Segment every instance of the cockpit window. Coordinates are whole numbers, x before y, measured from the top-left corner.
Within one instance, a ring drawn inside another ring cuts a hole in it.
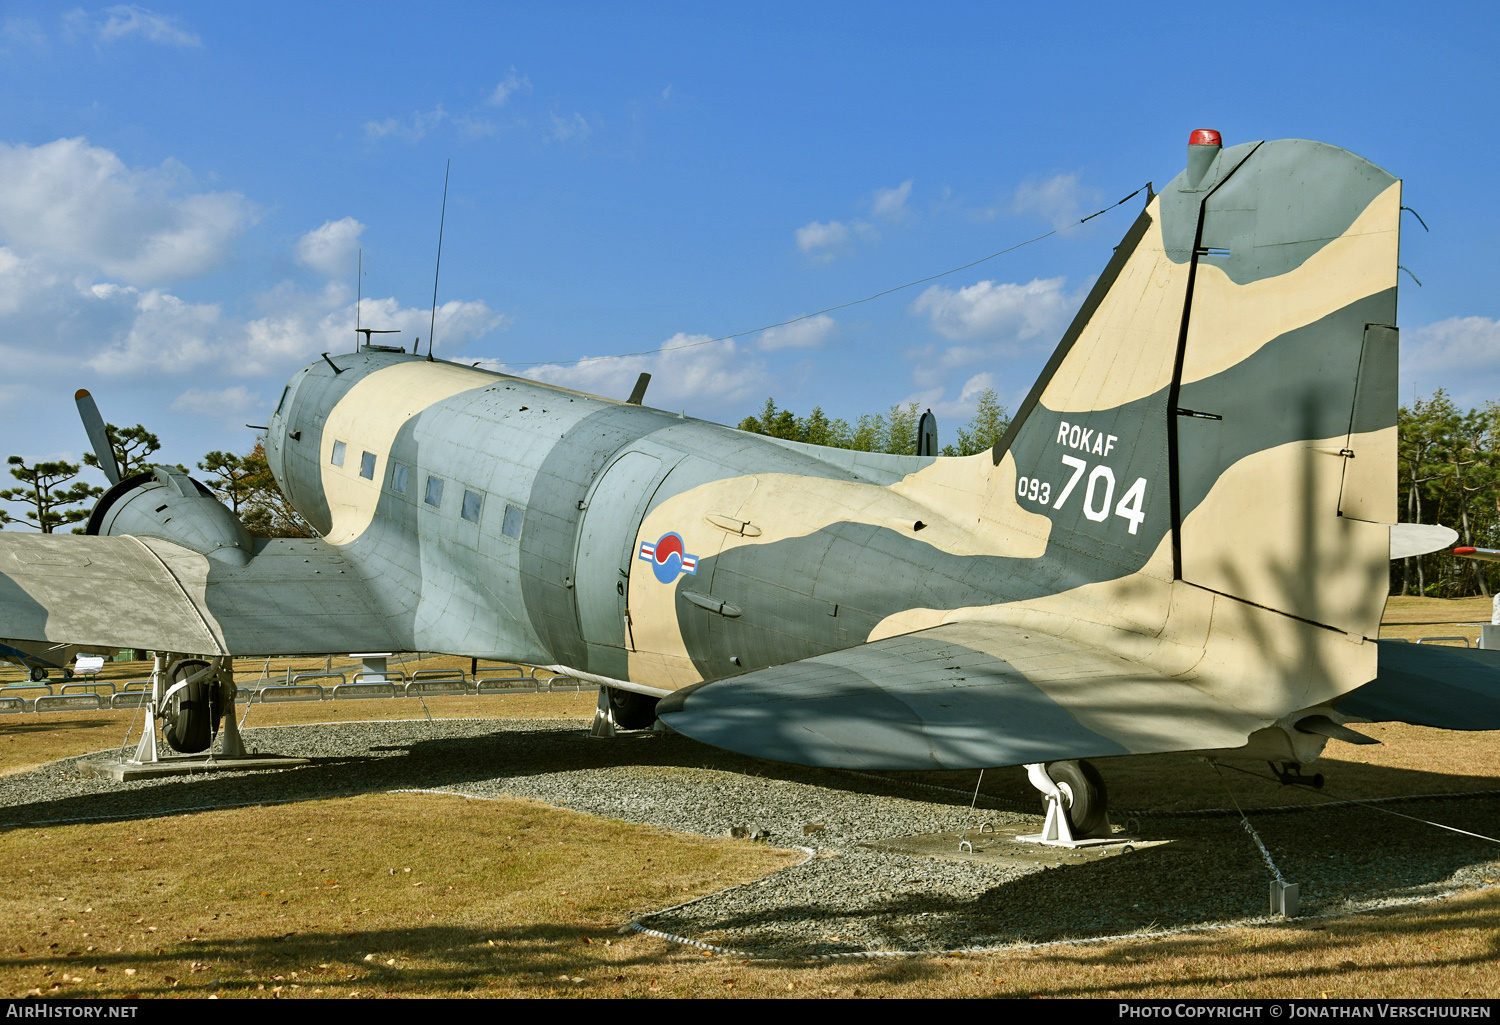
[[[399,494],[406,494],[409,480],[409,468],[400,464],[392,464],[391,485],[393,491]]]
[[[275,411],[274,415],[279,415],[282,411],[287,397],[290,391],[290,385],[287,385],[284,389]]]
[[[372,453],[368,452],[364,452],[361,458],[360,476],[372,480],[374,479],[376,462],[376,456]]]
[[[435,507],[440,507],[442,502],[444,487],[444,480],[430,475],[427,479],[424,501],[429,505]]]
[[[346,449],[346,443],[343,441],[335,441],[333,446],[331,458],[331,464],[335,466],[343,466],[345,461]]]

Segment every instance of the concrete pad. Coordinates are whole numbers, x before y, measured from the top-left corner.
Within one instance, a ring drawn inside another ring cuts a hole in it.
[[[121,781],[126,781],[203,773],[287,768],[310,764],[311,760],[306,758],[272,755],[256,755],[239,758],[210,758],[200,755],[165,758],[155,763],[137,763],[117,758],[102,758],[80,763],[80,770],[85,777],[109,776]]]
[[[1173,842],[1168,840],[1144,840],[1120,834],[1117,841],[1073,850],[1020,841],[1015,837],[1036,832],[1035,825],[999,826],[992,832],[980,833],[977,827],[961,835],[973,846],[973,852],[960,850],[961,833],[953,832],[890,838],[859,845],[874,850],[913,856],[972,862],[1028,869],[1034,868],[1084,864],[1122,855],[1136,853]]]

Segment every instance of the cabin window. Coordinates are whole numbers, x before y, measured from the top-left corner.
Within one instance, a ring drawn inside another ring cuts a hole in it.
[[[335,441],[333,446],[331,458],[331,464],[335,466],[343,466],[345,462],[346,447],[346,443],[342,441]]]
[[[393,491],[400,494],[407,494],[409,480],[409,468],[400,464],[392,464],[391,486]]]
[[[466,489],[464,492],[461,513],[463,519],[475,523],[479,522],[482,506],[482,496]]]
[[[502,533],[506,536],[516,539],[520,539],[524,516],[522,510],[507,504],[502,525]]]
[[[429,505],[435,507],[441,507],[444,488],[444,480],[430,475],[427,479],[424,501]]]
[[[368,479],[373,480],[375,474],[376,456],[372,453],[368,452],[364,452],[361,458],[360,476]]]

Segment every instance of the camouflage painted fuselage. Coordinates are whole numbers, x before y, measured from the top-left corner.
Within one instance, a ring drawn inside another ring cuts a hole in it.
[[[1182,174],[1139,215],[1003,440],[993,451],[962,459],[882,456],[780,442],[672,414],[415,356],[368,352],[316,362],[296,375],[271,424],[271,464],[291,500],[365,578],[399,646],[561,666],[655,695],[949,624],[973,624],[961,647],[984,649],[987,624],[1001,658],[1016,654],[994,630],[1021,628],[1120,658],[1237,711],[1222,728],[1186,729],[1180,748],[1235,746],[1251,730],[1329,701],[1372,679],[1395,501],[1395,315],[1400,183],[1372,164],[1325,144],[1291,141],[1216,149],[1197,183]],[[1178,728],[1167,722],[1110,728],[1102,711],[1087,726],[1134,750],[1133,738]],[[1068,708],[1067,686],[1027,671],[1029,681]]]
[[[14,635],[214,654],[391,649],[430,650],[541,665],[655,697],[668,725],[720,746],[801,763],[893,768],[989,766],[1124,753],[1239,748],[1300,761],[1316,756],[1336,714],[1335,701],[1374,679],[1395,505],[1399,181],[1358,156],[1317,142],[1190,145],[1188,169],[1148,203],[1121,243],[998,446],[970,458],[899,457],[811,447],[447,362],[370,349],[317,361],[295,375],[269,424],[267,455],[288,497],[324,537],[317,541],[247,542],[231,523],[213,543],[195,539],[217,521],[199,508],[196,534],[170,524],[204,501],[189,481],[123,482],[103,500],[90,529],[121,536],[0,542],[0,612]],[[77,598],[116,580],[111,607]]]

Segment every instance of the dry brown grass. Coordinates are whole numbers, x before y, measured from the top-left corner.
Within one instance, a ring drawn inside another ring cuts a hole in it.
[[[1388,599],[1380,634],[1381,638],[1402,638],[1413,641],[1423,637],[1464,636],[1473,644],[1480,634],[1480,625],[1490,623],[1492,612],[1491,600],[1482,597],[1449,599],[1403,596],[1393,596]]]
[[[0,992],[68,997],[208,995],[264,997],[493,996],[1133,996],[1248,997],[1493,996],[1500,992],[1500,899],[1493,890],[1383,914],[984,954],[837,962],[745,962],[615,930],[619,924],[644,911],[753,878],[801,857],[752,844],[690,837],[527,803],[395,794],[152,820],[14,830],[0,836],[0,915],[8,925],[0,942]]]
[[[414,794],[376,794],[335,801],[236,809],[145,821],[11,829],[1,834],[0,989],[12,995],[330,997],[413,996],[763,996],[1396,997],[1500,995],[1500,889],[1360,916],[981,954],[825,962],[745,962],[614,929],[632,916],[777,869],[801,856],[741,842],[708,840],[512,800],[482,801]],[[1491,790],[1500,776],[1500,748],[1488,734],[1451,733],[1396,724],[1373,724],[1360,729],[1385,742],[1376,748],[1331,743],[1321,765],[1334,797]],[[120,744],[132,711],[11,716],[0,721],[0,773]],[[1222,806],[1223,787],[1195,758],[1165,756],[1100,761],[1116,808]],[[560,718],[592,714],[592,693],[426,699],[433,717]],[[415,700],[253,706],[248,726],[422,717]],[[1433,624],[1488,619],[1488,612],[1434,599],[1393,599],[1386,619],[1430,636]],[[1315,798],[1240,776],[1230,779],[1242,801],[1279,805]],[[1035,796],[1016,773],[987,775],[984,791],[1035,805]],[[138,679],[149,666],[116,663],[103,678]],[[923,781],[972,788],[972,777],[922,776]],[[237,664],[242,680],[259,674],[261,662]]]

